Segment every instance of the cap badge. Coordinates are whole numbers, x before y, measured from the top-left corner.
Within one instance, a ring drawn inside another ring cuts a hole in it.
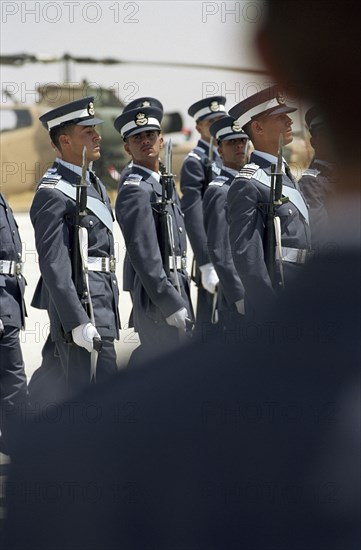
[[[280,92],[278,92],[277,97],[277,102],[281,105],[285,104],[285,99],[282,93]]]
[[[143,101],[141,106],[143,107],[147,107],[151,106],[151,103],[149,101],[145,100],[146,101]]]
[[[238,121],[234,121],[232,125],[232,128],[233,132],[240,132],[242,129],[240,123]]]
[[[148,123],[148,119],[144,113],[140,112],[138,114],[137,112],[135,123],[138,126],[143,126],[147,124]]]
[[[220,110],[220,106],[218,102],[219,101],[213,101],[211,102],[209,107],[212,112],[216,112]]]
[[[91,101],[88,105],[88,114],[92,116],[94,116],[95,112],[94,107],[94,105]]]

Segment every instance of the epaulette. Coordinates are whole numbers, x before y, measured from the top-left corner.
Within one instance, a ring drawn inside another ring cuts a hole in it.
[[[142,181],[142,176],[138,174],[129,174],[123,184],[123,185],[127,185],[131,184],[136,185],[140,185],[141,179]]]
[[[46,172],[41,181],[38,187],[38,189],[47,188],[52,188],[56,187],[56,186],[62,178],[61,174],[51,173],[54,171],[50,170]]]
[[[221,176],[217,176],[214,180],[209,183],[209,186],[223,186],[224,184],[228,179],[227,177]]]
[[[218,177],[220,175],[221,171],[221,167],[219,167],[214,161],[212,164],[212,170],[217,176]]]
[[[251,164],[247,164],[237,173],[236,178],[240,178],[251,179],[254,175],[258,170],[259,170],[260,166],[254,163],[249,163]]]
[[[193,152],[192,150],[191,152],[189,152],[187,156],[189,157],[193,157],[197,159],[197,160],[201,160],[201,158],[198,154]]]
[[[306,176],[311,176],[316,178],[321,172],[319,170],[315,169],[311,169],[309,168],[303,172],[301,177]]]

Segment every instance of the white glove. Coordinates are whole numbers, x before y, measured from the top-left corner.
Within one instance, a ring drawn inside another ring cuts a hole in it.
[[[219,282],[219,279],[215,270],[212,264],[208,263],[199,267],[201,274],[201,281],[203,288],[212,294],[215,294],[216,287]]]
[[[238,313],[242,315],[245,315],[245,310],[244,299],[242,299],[235,302],[235,303]]]
[[[93,349],[93,338],[96,337],[100,338],[100,336],[94,325],[90,323],[84,323],[72,329],[72,334],[73,340],[75,344],[86,349],[90,353]]]
[[[166,321],[168,325],[176,327],[176,328],[185,330],[186,328],[186,323],[185,321],[188,316],[188,312],[186,308],[184,307],[177,311],[166,318]]]

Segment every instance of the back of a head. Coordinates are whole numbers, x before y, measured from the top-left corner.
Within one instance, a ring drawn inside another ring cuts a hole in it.
[[[287,0],[269,0],[266,5],[267,9],[262,25],[257,36],[257,42],[260,52],[272,74],[285,88],[308,102],[322,105],[325,117],[333,135],[337,136],[337,143],[343,145],[337,149],[342,152],[342,162],[352,162],[359,157],[360,138],[359,127],[360,110],[358,101],[360,56],[359,39],[360,4],[354,0],[347,0],[343,3],[305,0],[301,3]]]

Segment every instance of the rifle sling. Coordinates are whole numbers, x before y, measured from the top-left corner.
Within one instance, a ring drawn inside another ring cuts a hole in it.
[[[100,200],[96,198],[87,196],[87,209],[97,216],[102,223],[111,231],[113,231],[113,223],[112,216],[106,205]],[[76,201],[76,187],[69,183],[64,180],[61,180],[57,183],[55,188],[62,192],[62,193]]]
[[[283,195],[288,197],[290,202],[293,203],[300,212],[305,221],[309,224],[308,208],[302,196],[297,189],[287,186],[283,188]],[[251,176],[255,179],[264,185],[270,188],[271,186],[271,177],[265,173],[263,169],[259,169]]]

